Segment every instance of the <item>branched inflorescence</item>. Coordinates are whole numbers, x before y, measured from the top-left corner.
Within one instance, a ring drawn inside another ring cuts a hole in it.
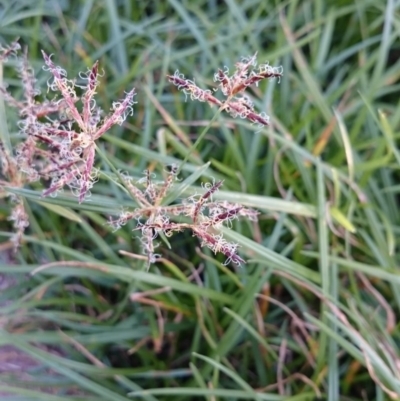
[[[130,220],[136,221],[136,230],[141,232],[141,240],[144,253],[147,254],[149,263],[154,263],[158,256],[155,251],[156,245],[155,240],[161,234],[170,237],[173,233],[188,230],[201,241],[201,245],[209,248],[215,253],[221,253],[226,256],[226,263],[232,263],[240,264],[244,262],[237,252],[238,245],[225,240],[220,231],[223,224],[228,224],[239,217],[245,217],[253,221],[257,219],[257,212],[252,209],[246,208],[241,205],[222,201],[213,201],[212,196],[222,186],[222,181],[204,185],[203,194],[191,196],[178,204],[163,205],[163,201],[170,191],[176,178],[177,166],[173,166],[165,181],[158,183],[154,182],[150,172],[146,170],[144,178],[133,184],[130,177],[124,177],[125,185],[139,207],[133,211],[124,211],[117,220],[111,222],[116,229],[126,224]],[[186,222],[177,222],[179,216],[185,218]]]
[[[222,101],[213,95],[211,90],[204,90],[197,86],[193,80],[186,79],[178,70],[172,75],[168,76],[169,81],[193,100],[197,100],[203,102],[207,102],[212,106],[216,106],[225,110],[234,118],[238,117],[249,120],[251,122],[257,124],[261,127],[269,125],[269,118],[264,112],[260,113],[255,113],[253,103],[250,98],[244,93],[249,86],[253,85],[257,86],[259,82],[265,79],[281,79],[283,70],[279,67],[271,67],[268,63],[257,65],[256,55],[248,58],[243,58],[241,62],[236,63],[236,68],[233,74],[229,76],[229,70],[226,66],[224,70],[220,69],[214,74],[214,81],[218,83],[218,87],[213,89],[215,91],[219,88],[226,99]]]
[[[28,63],[26,53],[17,59],[18,71],[23,88],[24,100],[17,100],[4,88],[0,88],[5,101],[11,106],[17,109],[20,117],[19,124],[20,133],[24,139],[15,149],[14,154],[2,144],[0,149],[1,165],[1,172],[4,179],[0,179],[0,185],[12,187],[22,187],[28,183],[42,179],[50,183],[43,196],[54,195],[67,186],[76,194],[81,202],[90,194],[90,190],[97,178],[97,171],[94,166],[95,158],[96,141],[115,124],[122,124],[126,117],[133,113],[135,90],[133,89],[126,94],[123,100],[113,103],[111,113],[102,119],[102,111],[97,105],[94,97],[99,83],[98,61],[85,73],[80,75],[78,82],[68,79],[65,70],[55,65],[49,56],[42,51],[45,65],[44,69],[52,75],[48,83],[49,90],[61,96],[48,100],[37,100],[40,93],[36,86],[36,80],[33,69]],[[22,201],[17,199],[17,205],[11,216],[18,234],[14,241],[18,243],[25,227],[29,224],[26,215],[23,210]],[[17,42],[1,50],[1,63],[8,57],[15,56],[20,47]]]
[[[55,195],[67,185],[81,202],[90,194],[90,190],[97,178],[97,171],[94,165],[95,161],[96,141],[115,124],[122,124],[127,116],[133,113],[135,90],[128,91],[123,100],[113,103],[111,113],[103,119],[101,109],[96,105],[95,96],[99,81],[98,61],[76,80],[68,80],[66,71],[53,63],[52,58],[42,51],[46,71],[51,74],[48,84],[48,90],[59,95],[49,100],[40,96],[33,69],[28,63],[26,54],[17,58],[17,52],[20,48],[17,42],[5,48],[0,48],[0,64],[11,56],[17,59],[18,72],[23,87],[24,99],[18,100],[4,88],[0,88],[0,93],[8,104],[19,112],[19,134],[23,139],[13,150],[0,141],[0,187],[21,188],[30,183],[42,180],[49,183],[42,196]],[[156,239],[163,236],[168,237],[177,232],[188,230],[199,239],[201,245],[209,248],[215,253],[222,253],[226,258],[226,262],[240,264],[244,262],[237,252],[238,245],[227,241],[222,235],[221,227],[240,217],[256,220],[257,211],[224,201],[214,201],[213,196],[222,185],[222,181],[205,185],[201,195],[194,195],[175,204],[166,201],[176,180],[178,166],[172,166],[165,180],[157,183],[149,171],[135,184],[130,177],[122,176],[126,188],[138,206],[135,210],[123,212],[112,224],[116,229],[131,221],[136,222],[135,231],[140,232],[141,243],[150,263],[156,262],[158,256],[155,250],[157,246]],[[209,90],[202,90],[178,73],[168,79],[193,98],[222,107],[232,115],[241,117],[262,125],[268,124],[267,117],[262,114],[256,114],[249,98],[242,94],[247,87],[266,78],[281,77],[281,72],[262,64],[256,71],[255,56],[237,64],[235,73],[228,77],[228,71],[219,70],[215,76],[220,88],[227,99],[223,102],[214,97]],[[9,218],[13,221],[15,232],[13,240],[16,248],[29,222],[22,198],[6,190],[1,195],[10,197],[15,204]]]

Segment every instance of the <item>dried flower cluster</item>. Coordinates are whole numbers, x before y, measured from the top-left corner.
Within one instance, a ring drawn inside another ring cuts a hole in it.
[[[44,69],[50,72],[52,77],[48,82],[49,91],[55,92],[59,95],[50,100],[37,100],[41,93],[36,86],[36,78],[25,54],[18,59],[18,73],[23,86],[24,100],[16,100],[4,87],[0,89],[7,103],[18,110],[20,118],[19,123],[19,130],[24,139],[16,148],[14,156],[3,144],[0,149],[0,156],[2,161],[1,172],[6,180],[0,180],[0,184],[15,187],[22,187],[26,184],[42,179],[50,182],[49,187],[43,192],[43,196],[55,194],[67,185],[79,198],[79,203],[84,200],[96,180],[97,172],[94,166],[96,141],[115,124],[122,124],[126,117],[133,113],[135,90],[128,92],[123,100],[113,103],[111,113],[102,119],[102,110],[97,106],[94,98],[99,81],[98,63],[96,62],[85,74],[80,74],[78,82],[67,79],[66,71],[55,65],[46,53],[42,51],[45,65]],[[17,204],[10,218],[18,235],[13,238],[17,244],[28,222],[21,199],[15,199]],[[4,62],[8,56],[15,56],[20,47],[18,43],[14,43],[8,47],[2,49],[0,62]],[[76,92],[81,92],[80,98]],[[81,110],[76,106],[81,105]]]
[[[131,177],[124,176],[124,183],[130,194],[139,207],[133,211],[124,211],[117,220],[110,222],[117,229],[124,225],[130,220],[136,220],[136,230],[141,231],[141,240],[144,253],[147,255],[149,264],[155,262],[158,256],[155,252],[155,240],[160,235],[171,236],[175,232],[190,230],[195,236],[201,240],[201,245],[209,248],[215,253],[221,253],[227,257],[225,264],[232,262],[240,265],[244,261],[237,253],[238,245],[225,240],[220,231],[223,224],[228,224],[233,220],[241,216],[253,221],[257,219],[257,211],[235,204],[224,201],[213,201],[212,196],[222,186],[222,181],[204,185],[204,193],[200,195],[195,195],[183,200],[179,204],[163,205],[163,201],[169,193],[176,178],[177,166],[173,165],[166,179],[160,183],[154,182],[149,171],[145,171],[145,177],[132,185]],[[187,222],[176,222],[179,216],[186,217]]]
[[[215,97],[210,89],[204,90],[197,86],[193,80],[186,79],[177,69],[174,75],[168,76],[169,81],[193,100],[198,100],[202,102],[208,102],[211,106],[215,105],[225,110],[234,118],[238,117],[249,120],[250,122],[258,124],[260,127],[269,125],[269,118],[264,112],[260,113],[255,113],[253,103],[250,98],[244,93],[247,88],[252,85],[258,85],[259,82],[265,79],[280,79],[282,76],[282,67],[272,67],[268,64],[261,64],[257,66],[256,54],[248,58],[243,58],[241,62],[236,63],[236,69],[232,75],[229,75],[229,70],[226,66],[224,70],[220,69],[214,74],[214,81],[219,83],[217,88],[214,88],[214,92],[220,89],[226,99],[222,101]]]

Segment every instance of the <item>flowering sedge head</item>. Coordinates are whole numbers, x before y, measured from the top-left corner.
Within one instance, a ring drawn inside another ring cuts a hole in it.
[[[187,79],[178,70],[172,75],[167,76],[170,82],[172,83],[188,97],[192,100],[196,100],[209,103],[212,106],[216,106],[222,108],[234,118],[238,117],[249,121],[255,123],[261,127],[269,125],[269,117],[264,113],[259,113],[255,112],[253,104],[248,96],[244,93],[248,87],[254,85],[258,86],[259,82],[266,79],[280,79],[282,76],[282,67],[271,67],[268,63],[257,65],[256,55],[248,58],[244,58],[235,65],[235,70],[231,76],[228,68],[218,70],[214,75],[214,81],[219,84],[214,90],[220,90],[224,96],[226,100],[220,100],[213,95],[213,91],[202,89],[192,80]]]

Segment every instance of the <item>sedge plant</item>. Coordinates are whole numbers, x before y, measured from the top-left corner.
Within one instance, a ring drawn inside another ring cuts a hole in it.
[[[3,187],[21,188],[39,181],[44,187],[42,196],[55,196],[66,187],[82,202],[90,196],[90,191],[98,178],[99,172],[95,166],[96,142],[115,125],[122,125],[127,117],[132,115],[136,92],[134,88],[126,92],[122,100],[113,102],[110,112],[104,116],[104,111],[97,105],[95,97],[101,76],[98,60],[84,73],[75,79],[69,79],[65,70],[54,63],[51,57],[43,51],[44,69],[49,75],[47,96],[41,95],[33,69],[29,64],[26,51],[19,57],[20,45],[16,42],[2,49],[2,62],[11,56],[17,60],[17,71],[23,87],[24,99],[17,99],[4,88],[0,89],[9,106],[16,108],[19,115],[19,132],[22,139],[11,152],[2,144],[0,151],[2,162],[2,177],[0,182]],[[135,231],[140,231],[142,247],[150,265],[157,260],[155,239],[160,235],[170,237],[173,233],[188,230],[200,240],[201,245],[226,256],[226,263],[242,264],[244,260],[238,255],[238,245],[225,239],[221,232],[221,227],[240,217],[257,220],[257,211],[236,203],[213,200],[213,195],[223,185],[222,181],[205,184],[203,193],[189,197],[171,205],[165,205],[164,201],[177,179],[178,166],[172,165],[165,181],[155,182],[150,172],[146,170],[144,179],[134,182],[131,177],[121,173],[122,182],[138,207],[131,210],[124,210],[111,224],[117,229],[131,221],[136,221]],[[243,118],[261,126],[269,125],[268,117],[263,113],[257,113],[250,98],[245,92],[249,86],[258,84],[261,80],[281,78],[282,70],[262,63],[257,67],[256,55],[237,62],[235,72],[231,76],[228,69],[219,69],[214,78],[224,98],[219,100],[210,89],[204,90],[178,72],[168,76],[169,80],[193,100],[199,100],[221,108],[233,116]],[[18,247],[24,231],[29,224],[22,199],[4,190],[3,194],[10,197],[14,205],[9,219],[13,221],[15,233],[13,238],[14,246]],[[185,221],[177,221],[178,216],[184,217]]]

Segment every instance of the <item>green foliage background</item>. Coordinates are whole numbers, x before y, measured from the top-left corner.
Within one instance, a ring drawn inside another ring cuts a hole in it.
[[[10,400],[227,400],[381,400],[400,396],[399,310],[400,302],[398,179],[399,151],[400,2],[396,0],[308,0],[300,1],[218,0],[118,1],[109,0],[5,1],[0,2],[0,37],[3,45],[20,36],[44,90],[48,76],[42,70],[41,48],[74,77],[99,59],[104,74],[97,98],[105,110],[134,85],[138,93],[134,117],[102,138],[100,147],[113,166],[139,179],[145,167],[162,176],[166,164],[180,163],[188,153],[188,147],[206,127],[208,131],[181,171],[181,196],[197,193],[201,182],[224,179],[224,187],[215,197],[260,209],[260,223],[236,222],[224,235],[238,244],[247,264],[239,268],[221,266],[222,258],[204,250],[192,236],[183,234],[171,239],[171,248],[162,243],[163,260],[146,271],[144,263],[119,252],[140,252],[140,245],[129,225],[114,233],[107,223],[108,217],[132,206],[103,157],[96,160],[102,174],[90,200],[80,205],[66,192],[55,198],[42,198],[40,189],[33,187],[13,191],[23,195],[32,221],[17,256],[10,255],[9,203],[0,201],[1,249],[0,273],[7,284],[1,292],[0,344],[13,347],[36,362],[25,373],[2,369],[0,387]],[[189,102],[167,82],[166,74],[178,70],[204,88],[212,86],[214,72],[256,52],[260,61],[284,67],[282,82],[265,82],[252,92],[257,109],[269,113],[272,125],[263,130],[221,114],[209,125],[217,110],[203,103]],[[0,131],[2,139],[17,143],[19,138],[15,113],[0,102]],[[18,78],[6,64],[2,79],[18,92]]]

